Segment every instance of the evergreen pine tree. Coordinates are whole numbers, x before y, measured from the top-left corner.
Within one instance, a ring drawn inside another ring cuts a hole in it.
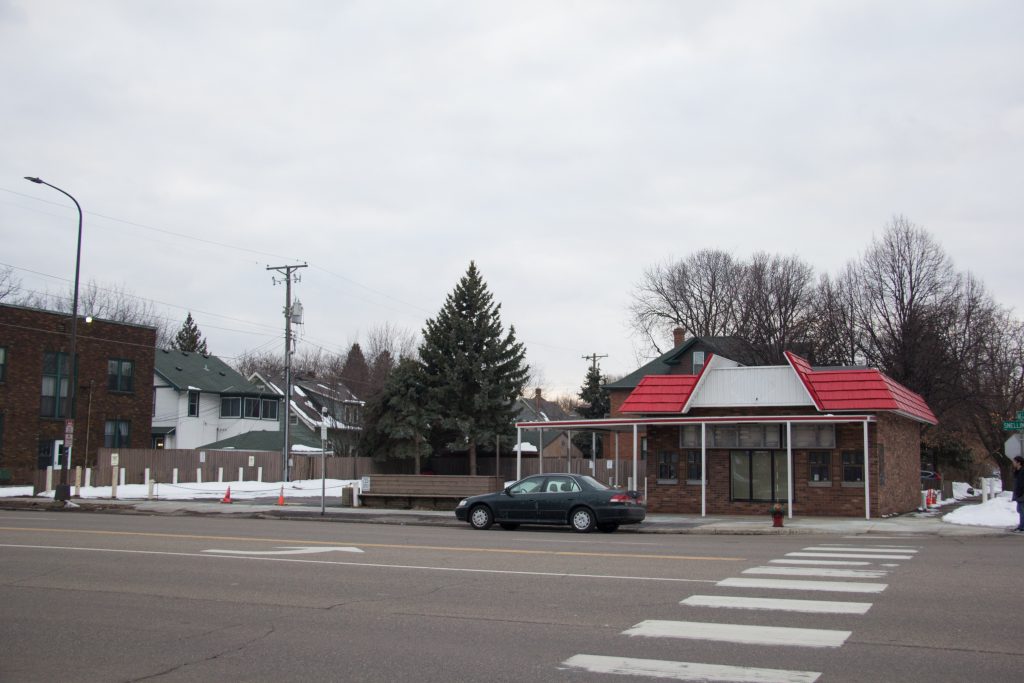
[[[368,401],[359,451],[377,458],[415,458],[415,472],[420,473],[420,457],[432,450],[425,437],[430,426],[426,407],[424,379],[421,367],[418,362],[410,358],[402,358],[389,375],[382,390]]]
[[[606,380],[602,375],[598,366],[594,363],[588,371],[583,385],[578,395],[581,402],[577,410],[582,417],[589,419],[598,419],[606,417],[610,412],[610,400],[608,391],[604,386]],[[601,453],[602,442],[601,438],[596,439],[598,454],[591,453],[592,446],[595,442],[590,434],[583,433],[574,436],[573,441],[584,453],[591,457],[595,457]]]
[[[197,326],[189,312],[185,321],[172,342],[171,347],[174,349],[185,352],[193,352],[205,355],[208,355],[207,343]]]
[[[369,392],[371,370],[359,344],[355,342],[350,350],[342,367],[340,380],[346,386],[360,399],[364,399]]]
[[[431,431],[444,430],[455,435],[453,447],[468,449],[470,475],[476,475],[477,443],[490,443],[497,434],[507,434],[512,427],[515,416],[514,403],[522,392],[528,373],[523,345],[516,341],[513,325],[504,337],[500,316],[500,304],[496,304],[472,261],[466,273],[460,280],[436,317],[427,321],[423,333],[424,340],[419,349],[425,379],[427,408],[431,416]]]
[[[605,380],[600,371],[599,367],[595,363],[588,371],[583,385],[578,395],[581,401],[578,411],[582,417],[589,419],[598,419],[606,417],[610,412],[610,400],[608,391],[604,386]]]

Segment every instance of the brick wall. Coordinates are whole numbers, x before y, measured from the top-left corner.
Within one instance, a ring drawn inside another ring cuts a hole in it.
[[[153,328],[102,321],[86,323],[80,318],[77,333],[77,352],[79,362],[72,466],[95,462],[97,449],[103,445],[105,421],[110,420],[128,420],[130,447],[149,447],[152,410],[152,383],[156,333]],[[43,356],[46,352],[68,352],[70,340],[70,315],[14,306],[0,305],[0,346],[6,349],[6,376],[0,384],[0,411],[4,416],[3,441],[0,445],[0,466],[12,472],[12,483],[31,484],[37,467],[39,443],[43,440],[64,440],[64,418],[40,417]],[[113,358],[133,361],[134,389],[129,393],[108,392],[108,360]]]
[[[918,423],[890,414],[880,414],[868,430],[871,510],[872,517],[911,511],[919,504],[919,458],[920,428]],[[794,514],[859,517],[864,515],[865,490],[863,484],[843,482],[843,451],[855,451],[862,458],[864,438],[862,424],[837,424],[836,429],[836,448],[829,452],[830,482],[811,482],[809,458],[812,449],[796,449],[792,450]],[[677,513],[699,513],[701,509],[701,488],[699,483],[686,483],[686,450],[678,447],[678,427],[649,427],[647,471],[648,509],[652,512]],[[730,487],[730,449],[710,449],[706,451],[707,475],[706,509],[709,514],[765,514],[768,506],[767,502],[732,501]],[[679,471],[676,483],[658,482],[658,454],[663,451],[679,452]],[[748,411],[715,411],[714,415],[738,415]],[[880,475],[880,467],[884,469],[884,483]]]

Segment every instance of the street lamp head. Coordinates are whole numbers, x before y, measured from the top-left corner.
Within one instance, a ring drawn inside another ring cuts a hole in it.
[[[37,184],[41,184],[43,183],[42,179],[41,179],[37,177],[30,177],[26,176],[25,179]]]

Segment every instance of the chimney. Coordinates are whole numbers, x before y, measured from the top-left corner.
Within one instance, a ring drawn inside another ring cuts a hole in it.
[[[535,394],[534,398],[535,402],[535,409],[538,414],[538,417],[541,412],[542,389],[539,387],[535,389]]]
[[[686,333],[685,329],[681,327],[677,327],[672,330],[674,345],[674,347],[678,347],[684,342]]]

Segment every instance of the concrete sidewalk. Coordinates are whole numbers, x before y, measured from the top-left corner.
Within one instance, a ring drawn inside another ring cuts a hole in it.
[[[27,510],[71,512],[82,511],[161,515],[209,515],[403,525],[469,527],[466,523],[456,520],[453,512],[441,511],[338,507],[336,497],[321,516],[320,500],[310,499],[308,504],[276,505],[269,501],[237,501],[231,504],[222,504],[216,501],[180,500],[167,501],[76,499],[66,508],[55,505],[52,500],[36,498],[0,498],[0,510]],[[952,506],[940,511],[913,513],[882,519],[819,517],[798,516],[785,519],[783,528],[774,528],[770,516],[741,516],[723,515],[702,517],[698,515],[649,514],[643,524],[620,527],[619,533],[721,534],[743,535],[840,534],[971,536],[1005,535],[1007,531],[1001,528],[964,526],[941,522],[940,516],[953,510]]]

